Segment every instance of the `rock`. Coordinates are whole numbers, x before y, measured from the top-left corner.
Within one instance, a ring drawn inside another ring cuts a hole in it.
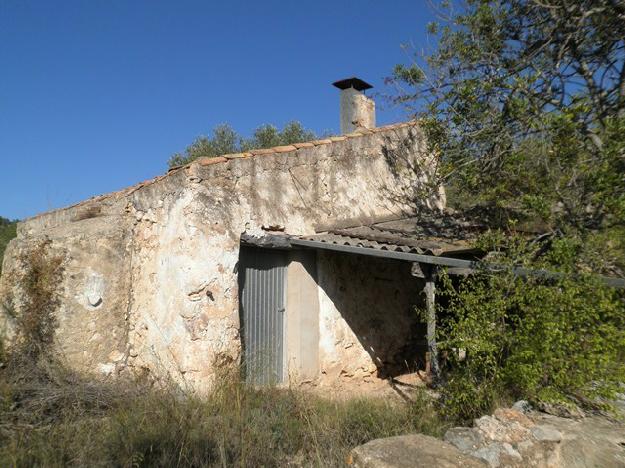
[[[98,371],[103,374],[107,376],[111,375],[115,370],[115,365],[112,363],[101,363],[99,364],[98,365]]]
[[[553,427],[545,425],[536,425],[530,429],[532,434],[535,439],[539,441],[552,442],[560,442],[562,439],[562,433]]]
[[[511,443],[516,443],[525,439],[529,438],[531,434],[528,428],[515,421],[511,421],[505,424],[507,430],[506,434],[507,438],[503,441]]]
[[[524,400],[519,400],[512,405],[512,409],[516,410],[522,413],[528,413],[532,408],[531,404],[528,401]]]
[[[530,440],[526,440],[519,442],[517,445],[517,449],[521,452],[525,452],[531,450],[534,446],[534,442]]]
[[[535,423],[522,412],[516,409],[500,408],[495,410],[494,415],[497,419],[504,423],[517,422],[522,426],[528,428],[533,426]]]
[[[93,293],[89,293],[91,294],[87,294],[87,300],[90,306],[95,308],[96,307],[100,305],[101,305],[102,301],[101,295]]]
[[[579,419],[584,418],[585,414],[578,406],[574,405],[568,405],[553,403],[539,402],[538,406],[540,410],[548,414],[564,418]]]
[[[523,461],[522,457],[510,444],[506,443],[495,442],[479,449],[471,453],[475,457],[485,461],[490,467],[508,466],[512,466]]]
[[[533,412],[530,418],[516,409],[495,410],[494,416],[485,416],[474,421],[475,428],[456,427],[448,430],[444,442],[423,435],[403,436],[374,441],[354,449],[350,460],[353,466],[382,468],[421,467],[482,466],[520,468],[530,467],[573,468],[602,467],[625,467],[625,426],[623,420],[592,415],[578,420],[553,416],[545,413]],[[529,424],[529,428],[520,423]]]
[[[482,461],[464,454],[450,444],[429,436],[418,434],[411,434],[380,439],[376,439],[353,449],[347,461],[348,465],[359,468],[452,468],[460,466],[464,468],[473,468],[488,466]]]
[[[497,441],[503,440],[506,436],[506,429],[504,425],[499,421],[495,418],[491,416],[484,416],[475,420],[474,421],[474,427],[481,431],[484,437],[490,440]]]
[[[527,467],[537,467],[564,468],[560,460],[560,452],[561,444],[556,444],[545,442],[541,442],[530,440],[526,440],[515,445],[515,448],[523,458],[523,462],[522,466]]]
[[[502,443],[502,447],[505,452],[505,455],[519,461],[523,460],[522,459],[522,457],[518,451],[513,448],[510,444],[506,443]]]
[[[111,362],[118,362],[122,360],[125,356],[125,354],[117,350],[113,350],[109,355],[108,357]]]
[[[569,468],[602,467],[602,468],[625,467],[625,424],[621,421],[611,421],[604,417],[591,416],[580,421],[575,421],[564,419],[550,420],[550,425],[552,425],[563,434],[563,440],[557,444],[548,444],[559,448],[561,452],[561,466]]]
[[[530,434],[527,428],[515,421],[508,421],[504,423],[492,416],[484,416],[475,420],[474,423],[475,427],[483,434],[485,438],[493,441],[513,443],[520,441],[529,437]]]
[[[482,448],[472,453],[472,456],[485,461],[489,466],[494,467],[498,467],[500,464],[500,450],[496,445],[492,444]]]
[[[480,432],[471,428],[463,427],[455,427],[450,429],[445,433],[444,440],[452,444],[461,451],[465,453],[474,451],[480,448],[484,443],[484,438]]]

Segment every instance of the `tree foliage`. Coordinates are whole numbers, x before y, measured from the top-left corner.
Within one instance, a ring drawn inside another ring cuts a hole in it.
[[[17,226],[17,221],[12,221],[6,218],[0,217],[0,274],[2,270],[2,263],[5,249],[11,239],[13,239],[17,234],[16,230]]]
[[[625,277],[625,3],[619,0],[466,0],[438,3],[438,21],[428,27],[438,46],[432,53],[415,53],[413,63],[397,65],[389,82],[397,86],[396,102],[407,106],[422,123],[431,149],[439,158],[437,181],[447,184],[449,202],[459,208],[480,205],[494,234],[486,251],[502,248],[500,260],[564,272],[562,281],[550,284],[537,280],[522,281],[511,276],[482,274],[457,282],[442,282],[450,315],[440,335],[443,349],[451,356],[459,349],[467,350],[466,359],[456,361],[445,388],[448,407],[461,417],[472,417],[492,404],[496,388],[527,398],[589,402],[599,394],[606,395],[623,376],[623,319],[625,306],[622,292],[607,290],[585,274],[600,273]],[[528,237],[537,230],[544,233],[534,239]]]
[[[429,55],[416,54],[413,64],[397,66],[391,79],[400,91],[394,100],[407,105],[422,120],[432,147],[441,157],[439,176],[450,186],[451,199],[479,202],[503,212],[503,226],[517,220],[532,219],[554,234],[576,237],[588,246],[607,243],[610,253],[603,266],[603,271],[625,275],[625,227],[625,3],[615,0],[467,0],[463,2],[442,2],[439,11],[440,21],[429,28],[438,41],[438,49]]]
[[[201,136],[185,149],[184,153],[176,153],[169,160],[169,167],[186,164],[200,157],[213,157],[225,154],[248,151],[252,149],[268,148],[276,146],[285,145],[316,139],[314,132],[306,129],[298,121],[291,121],[281,130],[270,124],[262,125],[255,130],[251,138],[242,137],[229,124],[221,124],[214,128],[211,136]]]
[[[441,325],[439,347],[447,357],[452,370],[442,391],[442,402],[445,413],[461,420],[469,420],[486,412],[504,395],[516,399],[574,404],[596,408],[604,406],[601,398],[614,398],[625,378],[625,309],[622,291],[605,286],[596,275],[570,273],[549,282],[537,277],[522,278],[504,271],[495,275],[483,272],[469,279],[452,281],[449,276],[443,275],[440,290],[439,316],[444,317]],[[536,253],[542,247],[519,236],[507,238],[507,247],[497,261],[503,265],[530,265],[536,268],[552,269],[555,264],[571,269],[575,263],[575,249],[564,240],[559,240],[549,253],[536,262]],[[482,237],[481,248],[494,249],[503,243],[496,235]],[[458,350],[463,351],[461,360]]]

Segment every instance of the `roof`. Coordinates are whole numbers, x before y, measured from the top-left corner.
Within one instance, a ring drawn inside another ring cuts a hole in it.
[[[537,277],[547,279],[558,279],[564,277],[564,273],[538,269],[532,269],[519,266],[507,266],[483,261],[487,253],[471,247],[471,241],[487,227],[480,223],[466,219],[453,212],[448,211],[443,213],[422,213],[417,217],[405,218],[339,229],[331,229],[314,235],[294,236],[282,233],[278,234],[268,234],[262,237],[243,234],[240,240],[246,244],[266,248],[286,249],[295,248],[310,248],[398,260],[421,264],[446,267],[449,274],[465,275],[477,271],[488,271],[495,273],[510,271],[518,277]],[[625,288],[625,278],[596,275],[608,287]],[[426,273],[418,267],[412,271],[413,276],[426,277]]]
[[[45,212],[22,220],[22,222],[41,217],[45,215],[104,201],[108,199],[127,196],[145,187],[167,178],[171,175],[196,164],[203,166],[218,164],[224,164],[233,159],[247,159],[285,153],[297,153],[299,149],[311,148],[326,145],[330,145],[350,139],[359,138],[374,134],[392,132],[417,125],[417,121],[408,121],[369,129],[361,128],[352,133],[288,145],[259,149],[254,149],[240,153],[226,154],[214,157],[204,157],[196,159],[184,165],[172,167],[164,174],[122,189],[104,194],[95,196],[72,205]]]
[[[197,163],[201,165],[211,165],[225,162],[231,159],[245,159],[258,156],[264,156],[274,154],[294,152],[303,148],[309,148],[331,144],[349,139],[358,138],[372,134],[389,132],[403,128],[415,126],[417,125],[416,121],[405,122],[367,129],[362,127],[352,133],[304,142],[267,148],[253,149],[245,152],[228,154],[214,157],[204,157],[196,159],[187,164],[170,168],[168,173],[191,165]]]
[[[302,240],[314,241],[333,244],[417,254],[454,256],[476,254],[480,252],[471,246],[471,241],[475,239],[477,234],[485,229],[483,225],[466,219],[451,211],[440,212],[425,212],[416,217],[404,218],[347,228],[332,229],[313,235],[298,237]]]
[[[262,238],[244,234],[241,239],[245,243],[265,247],[279,248],[297,244],[304,245],[311,243],[320,246],[344,246],[410,254],[453,257],[465,257],[478,258],[484,254],[472,245],[478,234],[486,229],[485,225],[465,218],[452,210],[447,210],[443,212],[425,211],[416,216],[368,223],[350,227],[329,228],[315,234],[294,236],[284,233],[269,233]]]
[[[340,80],[333,83],[333,87],[334,86],[342,90],[350,88],[353,88],[359,91],[363,91],[367,89],[373,88],[373,86],[360,79],[355,77],[351,77],[346,79]]]

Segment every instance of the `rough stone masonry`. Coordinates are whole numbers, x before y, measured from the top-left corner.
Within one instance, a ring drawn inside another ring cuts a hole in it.
[[[14,298],[19,312],[19,253],[29,249],[38,239],[49,238],[53,249],[63,254],[66,268],[60,284],[63,300],[58,315],[57,348],[74,368],[92,373],[115,374],[125,369],[141,369],[201,388],[208,386],[218,365],[239,361],[241,348],[237,277],[241,233],[262,235],[265,228],[278,226],[288,234],[314,234],[316,224],[353,219],[373,219],[415,211],[415,204],[444,207],[444,192],[440,190],[427,200],[417,200],[423,183],[427,182],[433,159],[426,153],[421,132],[415,123],[405,123],[304,143],[198,160],[188,165],[171,170],[167,174],[120,191],[92,198],[76,205],[35,216],[18,224],[18,237],[10,243],[5,256],[0,287],[0,299]],[[326,351],[320,352],[319,379],[338,373],[323,370],[339,366],[339,372],[350,376],[376,365],[341,315],[320,289],[320,342]],[[13,321],[9,315],[2,316],[3,331],[10,337]],[[345,349],[344,342],[354,343]]]

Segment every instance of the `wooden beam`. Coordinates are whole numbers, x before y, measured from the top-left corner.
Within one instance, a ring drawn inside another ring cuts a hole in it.
[[[435,266],[425,265],[421,268],[425,270],[425,282],[424,291],[426,302],[427,342],[428,350],[430,358],[430,368],[432,376],[432,382],[435,386],[440,380],[440,368],[438,358],[438,352],[436,338],[436,309],[435,286],[435,282],[437,270]]]

